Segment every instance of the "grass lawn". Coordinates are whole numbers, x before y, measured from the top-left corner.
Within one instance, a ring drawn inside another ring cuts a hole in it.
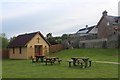
[[[57,53],[53,53],[48,56],[56,56],[62,59],[62,60],[61,64],[56,63],[52,65],[48,64],[46,67],[45,63],[31,63],[31,61],[29,60],[8,60],[10,59],[3,60],[3,70],[2,74],[3,78],[118,78],[118,65],[114,64],[96,63],[92,63],[92,67],[88,68],[81,69],[79,66],[77,66],[69,68],[67,60],[68,60],[72,57],[90,57],[91,60],[96,61],[108,61],[117,62],[118,60],[118,54],[117,49],[74,49],[70,50],[67,50],[61,51]]]

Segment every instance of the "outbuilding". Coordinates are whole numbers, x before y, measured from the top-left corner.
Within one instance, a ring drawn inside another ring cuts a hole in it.
[[[33,56],[39,55],[44,56],[49,54],[49,50],[50,44],[43,35],[39,32],[35,32],[33,33],[28,33],[20,35],[17,36],[14,40],[10,42],[8,46],[9,50],[9,58],[12,59],[30,59],[32,55]]]

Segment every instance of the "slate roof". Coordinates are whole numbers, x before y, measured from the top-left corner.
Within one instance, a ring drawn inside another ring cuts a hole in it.
[[[111,26],[112,25],[120,23],[120,16],[112,16],[108,15],[106,16],[105,17],[109,22]],[[98,26],[104,17],[103,16],[102,17],[98,23],[97,26],[98,28]]]
[[[8,48],[17,47],[25,47],[28,42],[38,33],[48,44],[50,47],[50,44],[44,37],[40,32],[36,32],[27,34],[19,35],[14,39],[14,40],[9,43]]]
[[[120,18],[120,17],[112,16],[106,16],[106,19],[111,23],[118,23],[118,21]]]
[[[84,28],[83,28],[77,31],[76,33],[88,33],[96,26],[92,26],[90,27],[86,28],[88,29]]]

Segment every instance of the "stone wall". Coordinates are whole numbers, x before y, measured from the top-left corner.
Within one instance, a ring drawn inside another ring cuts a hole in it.
[[[106,45],[107,39],[95,39],[93,40],[80,41],[79,43],[79,48],[106,48]]]
[[[118,35],[120,34],[113,34],[115,35],[110,35],[108,38],[107,44],[107,48],[118,48],[118,45],[119,41],[118,40],[119,36]]]
[[[93,37],[91,38],[87,38],[84,40],[81,39],[81,36],[77,35],[73,34],[75,35],[72,35],[67,39],[62,42],[63,46],[64,44],[65,49],[72,48],[116,48],[120,47],[120,32],[118,33],[116,33],[108,36],[108,38],[96,39],[98,38],[94,36],[98,36],[96,35],[90,36],[92,35],[86,37]]]
[[[79,44],[79,48],[118,48],[120,44],[118,43],[120,43],[119,40],[120,36],[117,35],[119,34],[113,34],[115,35],[111,35],[107,38],[101,39],[96,39],[90,40],[80,41]]]

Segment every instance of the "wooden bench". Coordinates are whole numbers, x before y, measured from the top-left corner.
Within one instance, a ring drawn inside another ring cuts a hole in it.
[[[63,59],[57,59],[56,61],[58,61],[59,65],[62,60]]]
[[[68,60],[69,64],[69,67],[71,67],[71,63],[73,63],[73,60]]]
[[[62,60],[58,58],[45,58],[47,59],[43,62],[46,62],[46,66],[49,61],[51,64],[52,65],[54,65],[52,64],[56,62],[57,61],[60,65],[60,63]]]
[[[78,60],[75,62],[76,64],[77,63],[79,66],[79,63],[82,69],[84,66],[84,62],[82,62]],[[71,67],[71,63],[75,64],[74,63],[74,62],[73,60],[68,60],[69,64],[69,67]],[[74,66],[75,66],[76,65],[74,65]]]
[[[31,58],[32,63],[35,63],[36,62],[35,58]]]
[[[48,62],[51,63],[52,66],[54,62],[54,60],[47,60],[43,61],[46,63],[46,66]]]
[[[85,67],[85,63],[80,59],[79,59],[75,62],[79,64],[78,65],[80,64],[81,68]]]

